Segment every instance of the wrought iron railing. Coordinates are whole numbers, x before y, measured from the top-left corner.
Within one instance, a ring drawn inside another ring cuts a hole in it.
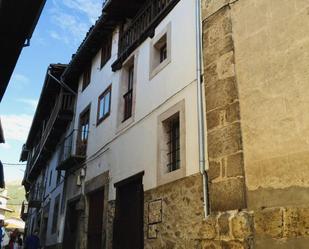
[[[128,54],[128,50],[141,38],[144,33],[148,31],[150,27],[152,27],[154,23],[158,21],[159,17],[172,6],[176,4],[180,0],[149,0],[145,5],[139,12],[133,20],[127,29],[120,34],[119,42],[119,46],[118,57],[122,57],[124,54]]]
[[[56,103],[45,126],[43,130],[41,138],[38,144],[36,145],[34,154],[33,155],[28,163],[31,167],[30,172],[35,165],[37,160],[40,155],[45,144],[52,130],[56,120],[59,116],[60,112],[66,113],[71,112],[73,115],[74,107],[74,95],[67,93],[61,92],[57,99]]]
[[[81,137],[84,137],[84,138],[88,137],[89,131],[87,131],[73,130],[69,135],[64,138],[60,145],[59,158],[58,163],[60,164],[72,157],[84,157],[86,156],[87,144],[87,139],[82,140]],[[83,136],[81,135],[81,131],[88,134],[83,134]]]

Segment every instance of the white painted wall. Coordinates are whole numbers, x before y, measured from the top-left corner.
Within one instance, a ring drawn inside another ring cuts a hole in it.
[[[153,78],[149,80],[150,60],[150,47],[151,39],[149,38],[135,50],[137,62],[136,104],[135,109],[134,122],[119,132],[117,122],[121,70],[114,73],[110,69],[117,56],[118,38],[118,32],[114,32],[112,55],[111,59],[100,71],[100,52],[93,59],[91,84],[81,93],[81,82],[80,83],[77,105],[75,127],[78,128],[78,116],[91,102],[90,129],[88,144],[87,174],[86,181],[110,169],[111,180],[109,199],[115,199],[115,194],[113,184],[142,171],[145,171],[144,182],[144,189],[148,190],[157,186],[157,120],[159,115],[181,100],[185,99],[186,131],[186,174],[190,175],[198,172],[198,136],[196,84],[195,39],[195,10],[194,1],[180,1],[177,5],[155,30],[156,35],[160,33],[170,22],[171,26],[171,62]],[[98,96],[112,83],[112,98],[111,115],[98,126],[96,126]]]

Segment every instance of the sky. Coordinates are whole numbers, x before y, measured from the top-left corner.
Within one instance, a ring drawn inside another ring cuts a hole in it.
[[[81,42],[84,38],[88,30],[95,22],[101,13],[103,0],[47,0],[41,16],[32,37],[30,47],[25,47],[20,56],[4,96],[0,105],[0,115],[6,142],[5,144],[0,144],[0,159],[4,165],[5,182],[20,180],[23,178],[25,165],[7,165],[10,164],[20,164],[19,159],[22,146],[25,142],[32,122],[33,117],[43,84],[48,65],[52,63],[69,63],[71,57],[76,51]]]

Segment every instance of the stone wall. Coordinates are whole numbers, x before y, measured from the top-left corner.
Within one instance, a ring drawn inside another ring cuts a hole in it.
[[[200,248],[265,248],[278,249],[293,248],[298,249],[309,248],[308,218],[309,188],[308,151],[309,119],[307,113],[309,106],[309,90],[308,86],[309,74],[309,25],[309,2],[300,0],[203,0],[203,35],[204,65],[208,142],[210,202],[212,213],[208,220],[214,228],[205,230],[206,234],[217,235],[200,241]],[[242,211],[230,211],[237,208]],[[225,211],[219,214],[213,211]]]
[[[298,249],[307,249],[309,240],[309,207],[289,207],[256,209],[251,211],[247,210],[233,210],[222,212],[213,212],[205,219],[203,215],[202,188],[202,179],[200,175],[193,175],[145,192],[145,214],[144,219],[145,223],[144,232],[145,249],[259,249],[289,249],[293,248]]]
[[[308,98],[309,94],[308,82],[309,78],[309,36],[307,31],[309,27],[309,2],[300,0],[279,1],[259,0],[203,0],[203,13],[205,84],[208,133],[208,149],[210,164],[210,192],[211,202],[215,210],[227,210],[234,206],[230,203],[226,204],[218,203],[215,197],[224,195],[226,189],[233,189],[231,201],[238,199],[246,203],[241,206],[256,209],[262,207],[277,207],[291,205],[306,205],[309,200],[309,160],[308,153],[309,119],[307,113],[309,106]],[[240,187],[244,178],[246,188],[241,194]],[[230,155],[234,156],[229,160]]]
[[[248,206],[251,208],[284,206],[289,205],[307,205],[309,201],[309,145],[308,141],[309,133],[309,116],[307,112],[309,105],[309,89],[308,85],[309,77],[309,14],[309,2],[300,0],[239,0],[230,5],[233,28],[233,37],[235,49],[235,61],[240,103],[246,182],[248,193]]]
[[[244,170],[243,152],[242,135],[241,128],[237,78],[236,76],[234,59],[235,55],[233,38],[232,33],[232,23],[229,6],[223,6],[219,10],[203,20],[203,39],[204,61],[204,74],[207,123],[208,147],[209,169],[210,206],[212,211],[222,211],[245,208],[247,204],[246,202]]]
[[[145,244],[145,249],[160,248],[164,248],[168,249],[177,248],[181,249],[195,248],[196,239],[200,236],[201,230],[203,223],[203,204],[202,199],[203,195],[202,188],[202,177],[199,175],[193,175],[145,192],[145,196],[144,200],[145,204],[144,208],[145,212],[144,220],[145,224],[144,230],[145,234],[144,238]]]
[[[108,249],[112,249],[113,237],[113,229],[115,213],[115,201],[113,200],[108,202],[107,215],[106,232],[106,248]]]

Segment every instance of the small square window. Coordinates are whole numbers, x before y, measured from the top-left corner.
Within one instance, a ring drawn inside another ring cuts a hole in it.
[[[160,49],[160,63],[161,63],[165,60],[167,59],[167,47],[166,43],[164,44],[163,45]]]
[[[168,24],[166,28],[159,34],[155,37],[151,43],[150,52],[150,79],[154,77],[157,74],[171,62],[171,24]]]
[[[154,59],[153,64],[154,62],[154,67],[156,67],[166,59],[167,59],[167,36],[165,33],[154,45]]]
[[[97,125],[101,123],[102,121],[108,117],[110,113],[111,103],[111,86],[110,86],[99,96],[98,103],[97,121]]]

